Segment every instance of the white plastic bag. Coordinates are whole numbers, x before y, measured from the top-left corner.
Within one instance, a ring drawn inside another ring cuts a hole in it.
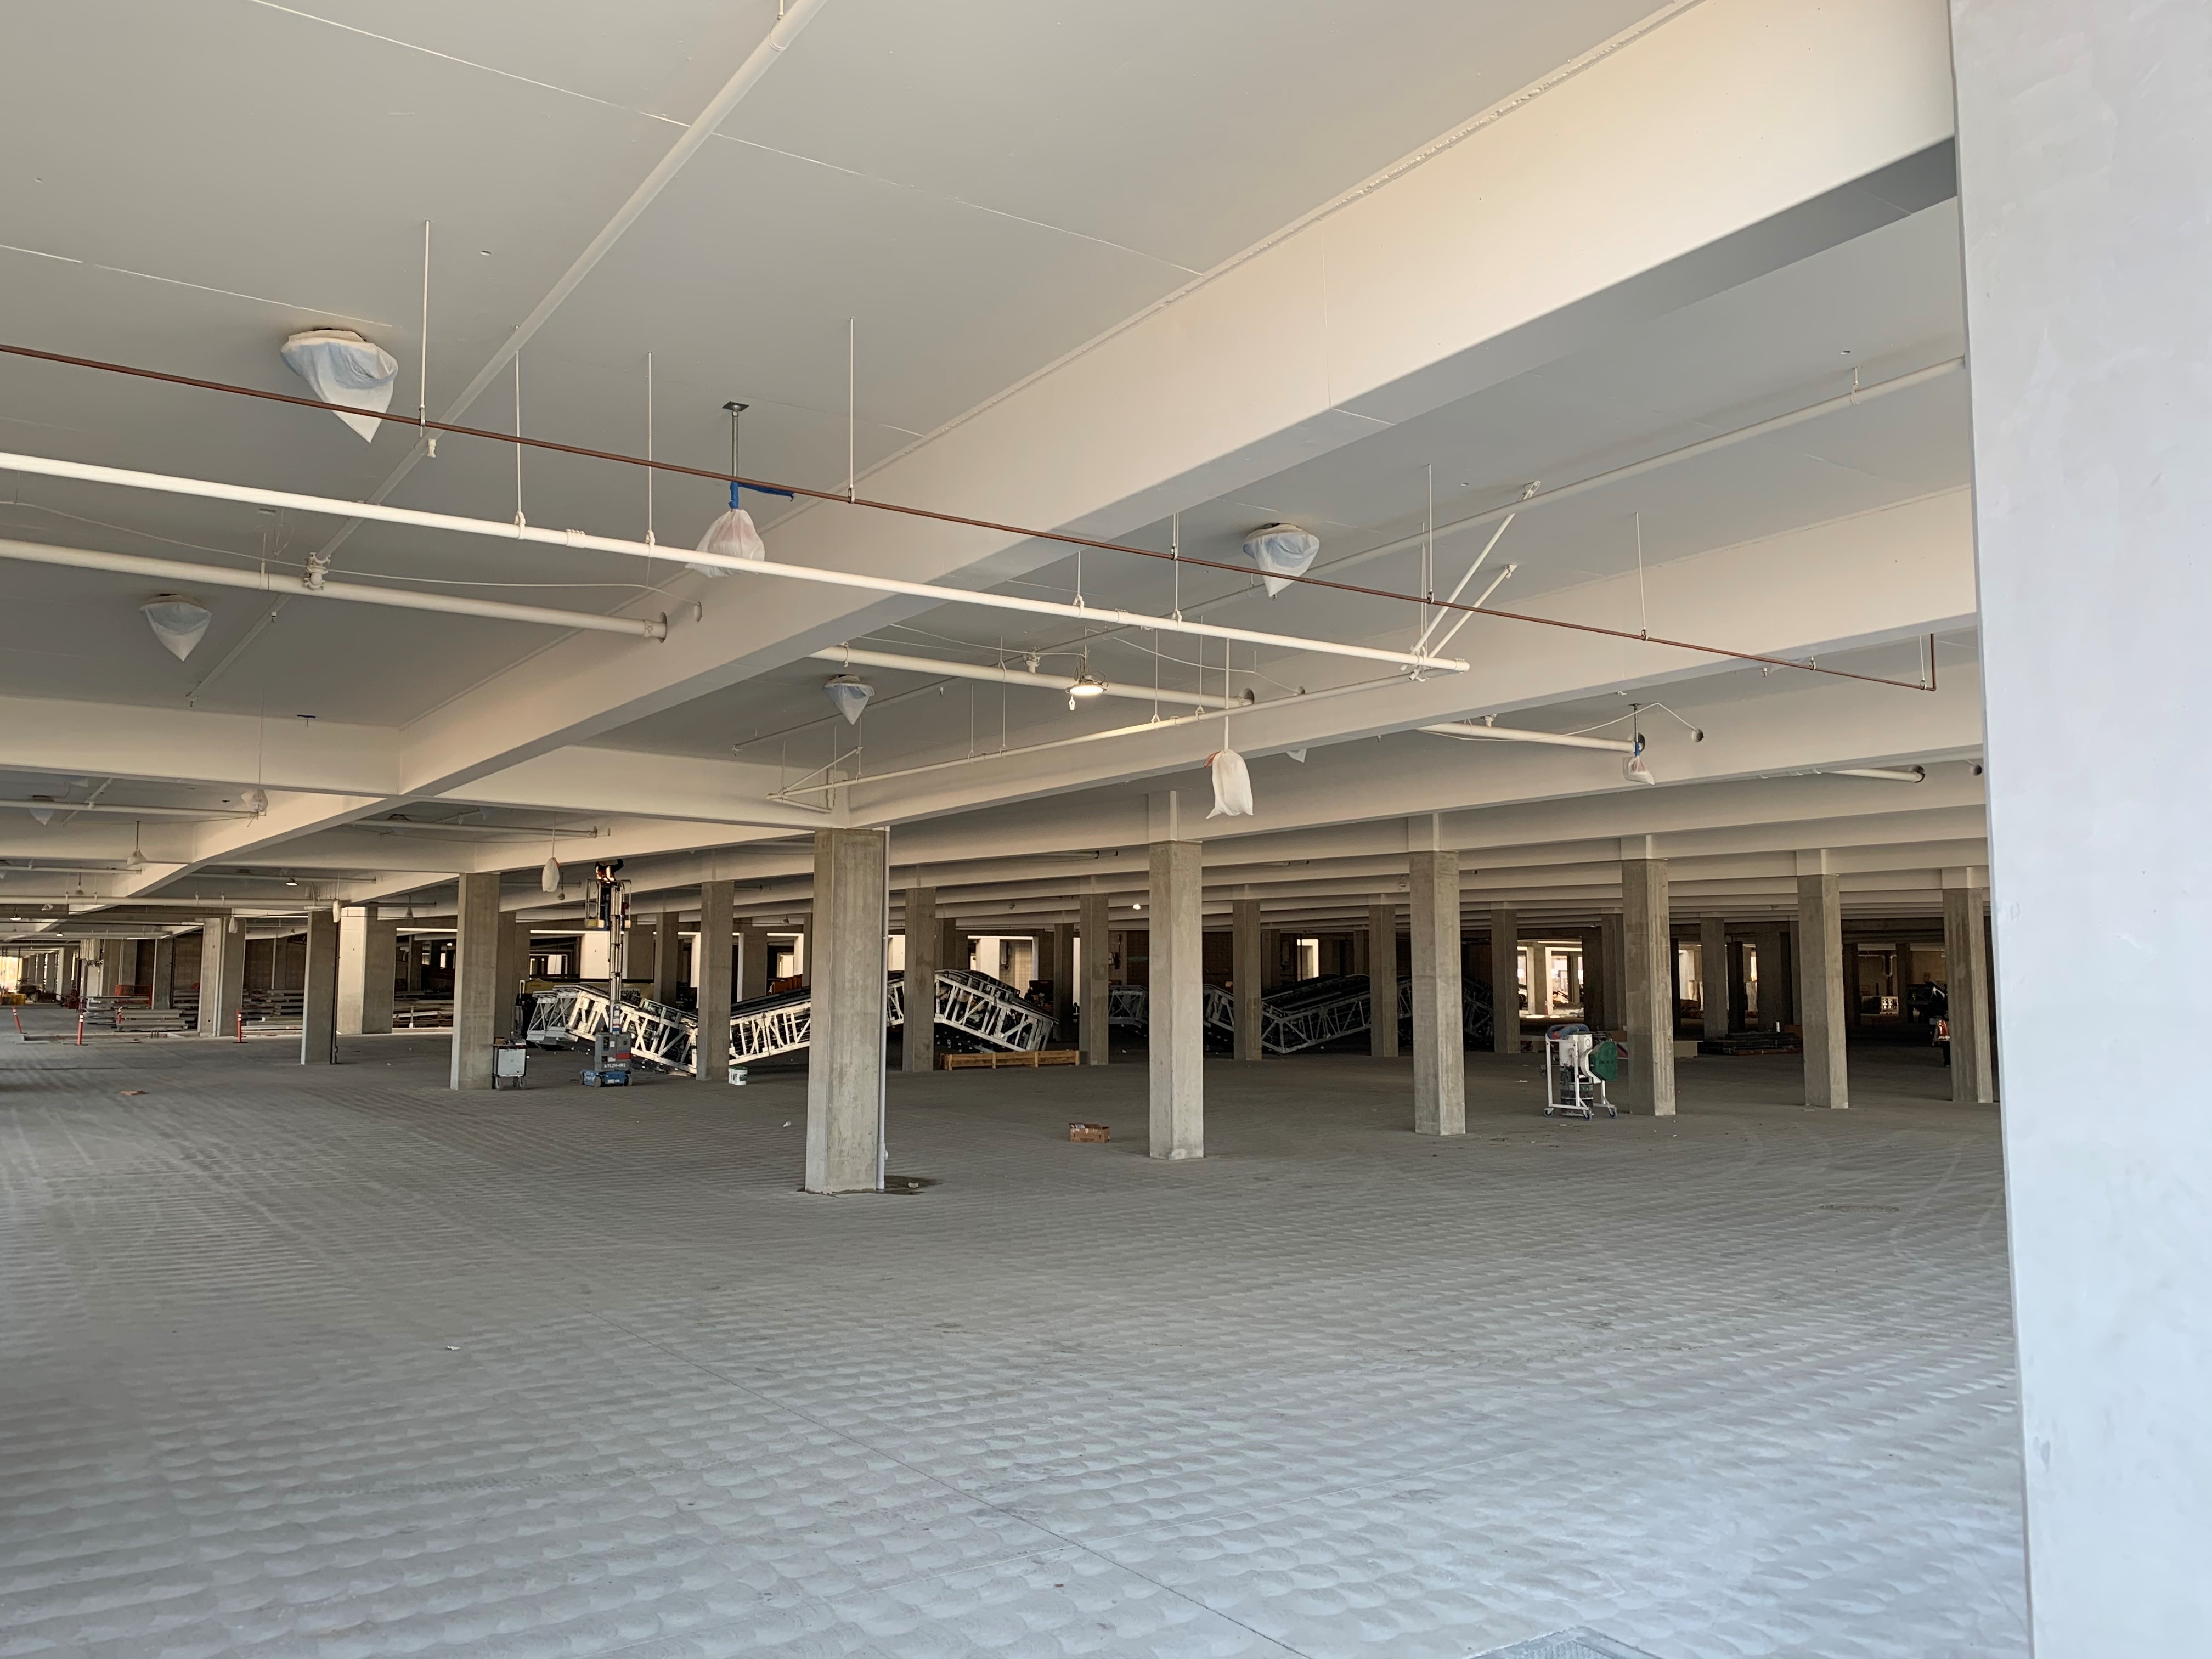
[[[764,543],[747,511],[732,506],[714,520],[697,544],[696,551],[754,561],[764,561],[767,554]],[[708,576],[719,578],[731,574],[726,567],[703,563],[687,563],[687,568]]]
[[[1314,562],[1321,544],[1318,538],[1292,525],[1279,524],[1253,532],[1241,544],[1245,557],[1261,572],[1268,595],[1273,598],[1291,584],[1289,579],[1304,575]]]
[[[1252,816],[1255,809],[1252,788],[1248,767],[1243,757],[1233,750],[1224,748],[1210,757],[1209,764],[1214,794],[1214,805],[1207,817],[1227,816]]]
[[[281,356],[321,401],[381,412],[390,407],[398,368],[397,359],[350,330],[319,329],[294,334],[281,347]],[[342,421],[366,441],[373,440],[380,422],[370,415],[336,411]]]

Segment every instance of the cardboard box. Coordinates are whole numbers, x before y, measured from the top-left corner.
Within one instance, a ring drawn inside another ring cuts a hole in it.
[[[1111,1138],[1108,1126],[1098,1123],[1075,1121],[1070,1123],[1069,1136],[1072,1142],[1108,1142]]]

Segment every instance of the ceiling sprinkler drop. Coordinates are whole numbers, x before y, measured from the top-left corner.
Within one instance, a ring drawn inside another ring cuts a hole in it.
[[[51,805],[44,806],[34,805],[28,810],[34,822],[42,826],[50,823],[53,816],[53,809]],[[35,802],[52,802],[52,797],[41,794],[34,794],[30,799]]]
[[[163,592],[155,595],[140,605],[141,613],[162,646],[179,661],[187,659],[205,634],[211,620],[211,611],[195,597]]]
[[[738,471],[738,421],[747,404],[733,402],[724,404],[731,417],[731,474],[727,509],[713,522],[696,546],[699,552],[755,562],[766,561],[766,546],[749,513],[741,506],[741,488],[733,476]],[[725,565],[687,562],[686,568],[714,579],[731,574]]]

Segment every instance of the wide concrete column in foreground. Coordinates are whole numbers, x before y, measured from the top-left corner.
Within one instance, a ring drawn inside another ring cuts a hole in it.
[[[1733,975],[1729,967],[1726,918],[1708,914],[1700,920],[1700,973],[1703,1013],[1703,1036],[1709,1039],[1726,1035],[1730,1028],[1729,1012],[1733,1000]]]
[[[811,944],[817,954],[807,965],[811,995],[805,1186],[811,1193],[832,1194],[880,1188],[887,1040],[884,1018],[889,836],[883,830],[827,830],[816,831]]]
[[[396,973],[397,922],[378,919],[375,906],[349,906],[339,912],[337,1030],[339,1035],[384,1034],[392,1031]]]
[[[1367,934],[1367,952],[1370,1002],[1370,1053],[1376,1057],[1396,1057],[1401,1050],[1398,1018],[1397,921],[1395,903],[1379,903],[1370,908]]]
[[[246,950],[242,924],[234,918],[213,917],[203,921],[198,1030],[203,1036],[233,1036],[242,1004]]]
[[[1799,862],[1796,976],[1801,989],[1806,1104],[1842,1109],[1849,1105],[1846,1007],[1838,878],[1826,870],[1826,854],[1800,854]]]
[[[1622,1104],[1638,1111],[1671,1116],[1676,1111],[1674,1042],[1674,1001],[1668,865],[1664,860],[1626,855],[1622,861],[1622,960],[1628,1054],[1621,1079]]]
[[[700,884],[701,921],[696,940],[698,1024],[695,1048],[695,1079],[709,1084],[726,1085],[730,1060],[729,1012],[733,1000],[732,920],[734,882],[712,879]],[[754,932],[744,939],[747,975],[753,975],[751,948],[758,933]]]
[[[1492,907],[1490,911],[1489,968],[1493,1006],[1493,1051],[1501,1054],[1519,1053],[1521,1031],[1520,1007],[1517,993],[1519,944],[1516,914],[1507,907]]]
[[[309,910],[305,936],[301,1060],[301,1064],[334,1064],[337,1000],[338,927],[332,907],[323,904]]]
[[[1256,1060],[1261,1058],[1263,949],[1261,902],[1249,898],[1232,902],[1232,985],[1234,1005],[1234,1057],[1240,1060]]]
[[[1081,991],[1079,1033],[1085,1063],[1100,1066],[1109,1063],[1110,1050],[1109,1016],[1110,952],[1107,895],[1088,892],[1081,896],[1079,910],[1081,948]]]
[[[2203,1396],[2212,1352],[2205,1265],[2212,1259],[2212,1126],[2199,1048],[2212,887],[2203,875],[2212,781],[2200,757],[2212,664],[2203,637],[2212,479],[2212,60],[2202,0],[1952,0],[1985,731],[2012,1306],[2019,1347],[2031,1639],[2036,1659],[2203,1652],[2212,1626],[2212,1419]],[[2124,963],[2126,1018],[2099,1019],[2094,1000]]]
[[[1202,846],[1194,841],[1152,842],[1150,852],[1148,1038],[1151,1158],[1177,1160],[1199,1158],[1203,1154],[1203,1079],[1204,1048],[1202,970]]]
[[[902,1040],[902,1068],[907,1072],[930,1072],[935,1066],[933,1006],[939,942],[934,888],[924,886],[911,887],[906,891],[903,976],[906,1017]]]
[[[498,872],[465,873],[458,878],[453,1033],[449,1068],[449,1088],[455,1090],[489,1089],[494,1083],[493,1042],[501,1032],[499,972],[501,941],[507,930],[500,909],[501,877]]]
[[[1996,1100],[1992,1060],[1989,956],[1984,930],[1983,894],[1972,870],[1946,870],[1942,877],[1949,1045],[1954,1100],[1964,1103],[1990,1103]]]
[[[1414,1097],[1413,1128],[1417,1133],[1456,1135],[1465,1133],[1464,1035],[1462,981],[1459,855],[1455,850],[1425,850],[1408,854]]]

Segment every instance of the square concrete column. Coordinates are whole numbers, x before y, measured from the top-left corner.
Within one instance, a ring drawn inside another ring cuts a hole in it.
[[[1414,1095],[1413,1128],[1417,1133],[1456,1135],[1465,1133],[1464,1034],[1459,854],[1455,850],[1411,852],[1408,856]]]
[[[1242,1060],[1256,1060],[1261,1058],[1263,949],[1261,902],[1240,898],[1232,902],[1232,969],[1234,1010],[1234,1058]]]
[[[1151,843],[1150,931],[1149,1052],[1150,1157],[1164,1159],[1193,1159],[1203,1154],[1203,848],[1198,842],[1172,841]]]
[[[1081,948],[1081,990],[1079,1032],[1085,1063],[1096,1066],[1108,1065],[1110,1055],[1110,1034],[1109,1027],[1111,964],[1107,895],[1092,893],[1081,896],[1079,910]]]
[[[1370,1006],[1370,1053],[1374,1056],[1395,1058],[1400,1051],[1400,1034],[1397,1013],[1399,1000],[1396,906],[1393,903],[1378,903],[1370,908],[1366,938]]]
[[[903,972],[905,1019],[902,1047],[902,1070],[911,1073],[933,1071],[936,1062],[933,1016],[939,933],[936,914],[935,891],[933,887],[917,886],[908,889],[905,902],[905,965]]]
[[[1657,1115],[1674,1115],[1674,998],[1668,866],[1662,859],[1628,857],[1622,860],[1623,916],[1623,969],[1628,1055],[1622,1078],[1624,1106]]]
[[[174,940],[170,936],[163,935],[154,939],[149,988],[151,1007],[157,1010],[166,1010],[170,1006],[173,986]]]
[[[1996,1100],[1992,1060],[1992,1031],[1990,1016],[1990,971],[1982,892],[1968,880],[1969,872],[1946,872],[1943,895],[1948,1006],[1953,1098],[1961,1103],[1991,1103]]]
[[[1493,906],[1490,912],[1490,939],[1489,963],[1493,1007],[1493,1050],[1499,1054],[1519,1053],[1521,1025],[1516,986],[1518,954],[1517,918],[1510,908]]]
[[[501,878],[498,872],[464,873],[458,878],[453,1030],[448,1086],[455,1091],[488,1089],[493,1085],[493,1042],[504,1033],[499,975],[502,938],[508,933],[500,908]]]
[[[309,912],[305,941],[301,1059],[301,1064],[330,1064],[335,1061],[337,1001],[338,922],[331,906],[318,906]]]
[[[1601,915],[1598,932],[1601,999],[1607,1030],[1626,1031],[1629,1003],[1627,993],[1625,915],[1617,912]]]
[[[1050,974],[1053,988],[1054,1033],[1055,1041],[1064,1042],[1072,1024],[1073,1010],[1076,1005],[1075,964],[1076,927],[1070,924],[1058,924],[1052,928]]]
[[[422,987],[422,974],[424,964],[424,945],[420,935],[408,934],[403,943],[401,956],[401,969],[404,991],[409,996],[420,996]]]
[[[685,979],[682,969],[682,934],[680,913],[672,910],[661,913],[653,930],[650,988],[647,994],[653,1000],[672,1005]]]
[[[519,994],[528,971],[532,933],[530,924],[520,915],[510,915],[504,919],[501,930],[497,973],[499,984],[495,1019],[495,1037],[508,1037],[513,1032]]]
[[[809,1193],[830,1194],[879,1190],[881,1184],[886,1051],[885,1011],[889,833],[880,830],[827,830],[816,832],[811,937],[820,954],[809,963],[811,999],[805,1186]]]
[[[198,1028],[203,1036],[227,1037],[234,1036],[243,999],[246,940],[238,919],[216,917],[203,922],[201,978]]]
[[[700,890],[700,924],[696,940],[697,1030],[695,1048],[695,1079],[700,1082],[726,1085],[730,1062],[730,1012],[734,998],[732,937],[734,882],[725,880],[702,882]],[[764,956],[765,935],[751,928],[743,944],[748,975],[759,971],[752,963]],[[757,939],[763,948],[757,956],[752,947]]]
[[[339,913],[337,1030],[339,1035],[383,1034],[392,1031],[396,975],[396,922],[377,918],[374,906],[350,906]]]
[[[1700,920],[1700,967],[1702,1032],[1705,1038],[1716,1038],[1728,1034],[1733,993],[1725,917],[1707,915]]]
[[[1841,1109],[1849,1104],[1846,1039],[1844,957],[1841,937],[1838,878],[1832,873],[1807,873],[1808,855],[1800,855],[1796,969],[1802,993],[1806,1104]]]

